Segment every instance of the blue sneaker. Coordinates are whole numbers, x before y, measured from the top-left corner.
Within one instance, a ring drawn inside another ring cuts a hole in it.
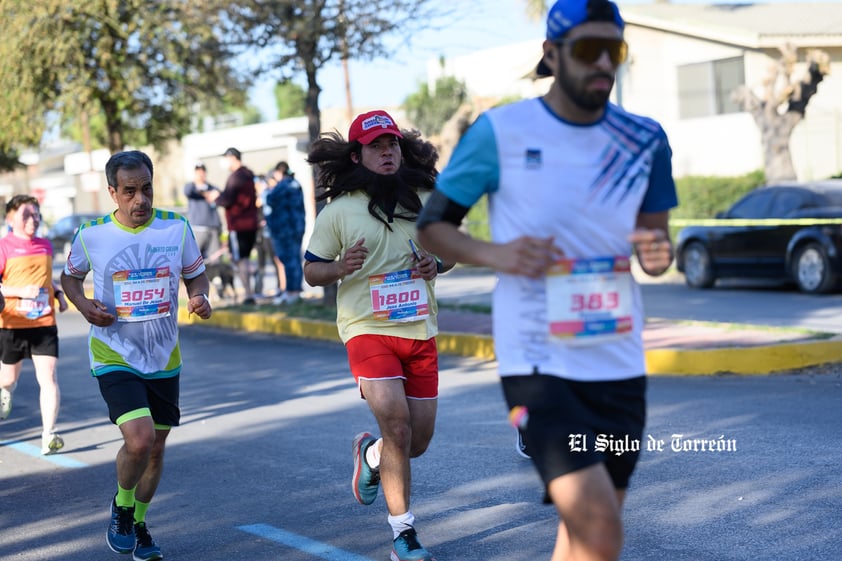
[[[135,546],[134,515],[134,507],[118,507],[114,499],[112,499],[111,512],[111,521],[106,536],[107,545],[114,552],[123,554],[130,553],[134,550]]]
[[[393,548],[390,557],[392,561],[435,561],[435,559],[418,541],[415,528],[410,528],[400,533],[393,543]]]
[[[359,434],[355,437],[353,442],[354,470],[352,484],[353,493],[357,501],[364,505],[368,505],[374,502],[376,498],[380,481],[380,476],[379,469],[372,469],[368,464],[365,458],[365,453],[368,447],[375,443],[377,439],[373,437],[370,433],[364,432]]]
[[[142,522],[134,524],[134,530],[136,538],[136,544],[133,551],[133,561],[150,561],[164,559],[161,550],[152,537],[149,532],[145,522]]]

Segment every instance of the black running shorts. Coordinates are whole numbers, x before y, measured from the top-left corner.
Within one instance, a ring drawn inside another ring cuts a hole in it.
[[[16,364],[24,359],[28,359],[34,356],[43,356],[58,357],[58,349],[59,345],[56,325],[30,328],[0,328],[0,349],[2,349],[2,362],[6,364]]]
[[[534,375],[502,377],[503,390],[509,409],[519,406],[527,407],[528,418],[522,434],[527,450],[546,486],[555,478],[598,463],[604,463],[616,489],[626,489],[638,459],[646,412],[646,376],[617,381],[591,382],[574,381],[548,375]]]
[[[156,379],[145,379],[131,372],[123,371],[116,371],[100,375],[96,377],[100,387],[100,391],[108,407],[110,420],[116,424],[121,417],[129,413],[146,408],[150,410],[153,421],[156,425],[170,426],[178,426],[180,420],[179,397],[180,376]]]

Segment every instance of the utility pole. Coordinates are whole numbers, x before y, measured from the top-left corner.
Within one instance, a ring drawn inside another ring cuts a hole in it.
[[[90,176],[90,175],[95,173],[94,169],[93,160],[89,121],[87,108],[86,107],[82,109],[80,116],[82,132],[83,148],[87,154],[88,158],[88,171],[86,175]],[[92,211],[97,214],[100,212],[99,197],[99,189],[98,189],[91,192],[92,196]]]

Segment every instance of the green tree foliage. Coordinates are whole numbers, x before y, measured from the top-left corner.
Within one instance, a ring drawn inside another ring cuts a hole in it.
[[[386,41],[391,36],[411,37],[413,31],[435,26],[450,15],[448,10],[437,9],[430,0],[242,0],[230,5],[227,15],[231,24],[227,32],[230,41],[245,48],[260,47],[262,56],[248,58],[246,62],[262,61],[262,68],[250,68],[253,73],[278,72],[282,80],[303,74],[306,84],[305,113],[308,118],[309,140],[315,140],[321,134],[321,114],[318,100],[321,90],[318,80],[318,72],[329,63],[345,59],[369,60],[392,55],[393,51]],[[384,84],[388,83],[388,78],[384,76]]]
[[[423,134],[429,136],[439,134],[447,121],[455,114],[457,110],[467,98],[467,89],[463,82],[452,76],[443,76],[436,80],[434,89],[432,92],[426,83],[422,83],[417,91],[406,98],[403,105],[409,119]]]
[[[167,140],[178,137],[189,130],[191,113],[199,102],[209,108],[226,96],[244,96],[244,87],[229,65],[231,56],[217,36],[227,3],[217,0],[196,3],[177,0],[76,0],[69,2],[62,0],[0,0],[0,32],[4,39],[0,44],[0,86],[8,98],[6,110],[0,113],[0,145],[32,145],[38,143],[44,131],[45,112],[54,112],[63,124],[73,121],[84,111],[90,116],[90,122],[95,125],[99,114],[104,122],[106,144],[112,152],[122,150],[127,143],[160,147]],[[102,140],[102,132],[93,128],[92,133]]]
[[[11,148],[7,149],[0,147],[0,173],[14,170],[22,166],[18,159],[19,156],[16,150]]]
[[[304,116],[306,107],[306,91],[299,85],[289,80],[282,80],[275,85],[274,90],[274,95],[278,112],[278,119]]]

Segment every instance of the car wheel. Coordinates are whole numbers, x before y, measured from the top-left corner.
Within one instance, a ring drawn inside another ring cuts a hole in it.
[[[716,279],[713,270],[710,253],[706,247],[700,242],[690,242],[685,248],[683,258],[685,279],[688,286],[695,288],[711,288],[715,283]]]
[[[834,288],[836,281],[831,271],[831,265],[826,251],[819,243],[808,243],[797,250],[793,263],[793,275],[800,291],[811,294],[821,294],[829,292]]]

